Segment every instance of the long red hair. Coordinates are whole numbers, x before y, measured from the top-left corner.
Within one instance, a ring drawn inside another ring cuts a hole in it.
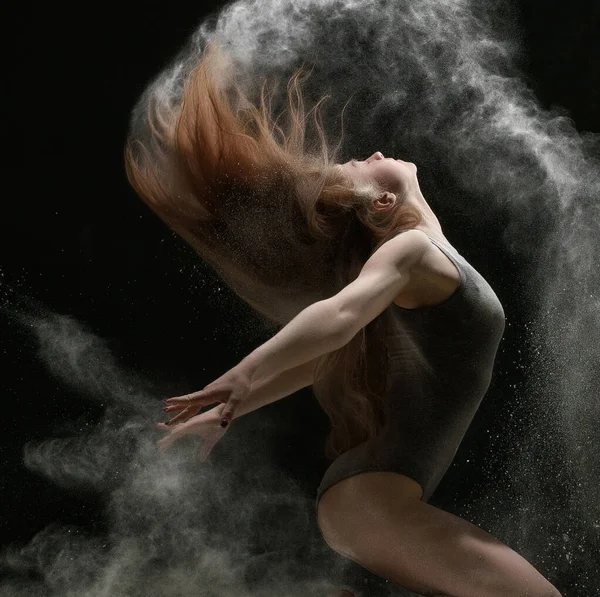
[[[309,73],[302,67],[288,80],[285,111],[275,120],[272,102],[277,85],[265,80],[256,106],[235,81],[228,57],[214,40],[207,45],[199,61],[184,75],[178,98],[165,93],[159,81],[149,86],[136,107],[125,149],[125,162],[128,179],[143,201],[208,263],[234,292],[265,318],[275,332],[311,303],[332,296],[357,277],[367,258],[400,229],[415,228],[423,219],[420,210],[399,200],[391,212],[375,212],[368,207],[382,192],[374,183],[357,184],[345,177],[337,162],[341,141],[333,148],[327,140],[319,115],[323,97],[307,111],[301,87]],[[343,347],[318,359],[313,390],[332,425],[325,452],[332,459],[354,446],[377,435],[389,415],[385,395],[387,374],[386,329],[395,324],[386,310]],[[313,137],[309,137],[309,125],[312,121]]]

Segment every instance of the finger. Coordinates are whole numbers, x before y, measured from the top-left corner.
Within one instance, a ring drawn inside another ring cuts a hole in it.
[[[213,399],[213,401],[218,401],[218,399],[214,399],[214,394],[218,393],[214,391],[203,390],[178,397],[174,397],[164,400],[165,404],[169,405],[176,404],[188,404],[191,402],[202,400],[208,400]]]
[[[209,397],[207,398],[197,398],[193,400],[188,400],[181,402],[167,403],[163,408],[163,412],[176,412],[191,406],[195,406],[199,408],[210,406],[217,403],[221,402],[220,398],[214,397]]]
[[[167,437],[163,438],[157,442],[157,446],[160,451],[163,452],[167,451],[175,441],[171,436],[165,436]]]
[[[199,453],[199,458],[201,462],[205,462],[213,448],[216,444],[218,440],[214,439],[206,440],[202,446]]]
[[[175,412],[179,412],[183,410],[188,407],[185,405],[174,405],[170,406],[166,406],[162,408],[163,412],[168,413]]]
[[[178,412],[190,407],[195,406],[201,408],[208,405],[202,401],[195,401],[191,402],[182,404],[175,404],[167,406],[162,407],[163,412],[167,413]],[[208,403],[212,405],[212,402]]]
[[[166,424],[170,426],[176,425],[183,422],[187,420],[196,414],[200,410],[200,406],[191,406],[186,408],[181,412],[169,420]]]
[[[170,448],[177,440],[185,434],[182,427],[180,427],[170,431],[172,432],[157,442],[157,445],[160,451],[164,452]]]
[[[225,428],[230,424],[234,417],[237,409],[242,401],[241,398],[235,397],[232,396],[227,402],[224,407],[221,416],[221,427]]]
[[[201,397],[194,394],[187,395],[178,397],[174,397],[163,400],[164,403],[168,406],[176,404],[183,405],[188,404],[193,401]]]

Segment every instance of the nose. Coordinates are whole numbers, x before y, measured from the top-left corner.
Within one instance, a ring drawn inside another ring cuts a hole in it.
[[[380,160],[385,158],[381,152],[376,152],[370,156],[366,161],[368,163],[374,160]]]

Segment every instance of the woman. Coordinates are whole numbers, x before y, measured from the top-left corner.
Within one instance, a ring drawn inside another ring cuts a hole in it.
[[[273,119],[272,94],[263,84],[257,109],[234,81],[227,58],[212,41],[198,63],[184,73],[180,97],[169,96],[159,84],[150,87],[135,110],[125,156],[128,178],[142,199],[205,260],[209,262],[235,293],[281,330],[232,369],[199,392],[165,401],[165,412],[176,416],[158,427],[169,432],[158,444],[163,451],[187,433],[204,437],[200,458],[204,461],[235,418],[310,385],[332,423],[326,454],[333,460],[317,492],[317,523],[327,543],[336,551],[394,583],[424,595],[463,597],[558,597],[558,591],[522,557],[478,527],[426,503],[449,466],[488,387],[505,320],[502,306],[486,281],[448,242],[436,217],[420,191],[415,165],[375,153],[366,159],[337,164],[338,147],[330,149],[319,120],[319,101],[307,115],[301,89],[302,69],[290,79],[287,96],[287,132]],[[307,141],[307,117],[311,115],[319,143],[312,145]],[[221,404],[203,413],[202,406]]]

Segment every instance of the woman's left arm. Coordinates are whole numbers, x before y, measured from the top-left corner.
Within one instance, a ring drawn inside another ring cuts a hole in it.
[[[355,320],[348,317],[340,310],[339,303],[333,297],[312,304],[303,310],[272,338],[257,348],[240,362],[235,368],[248,375],[252,381],[268,378],[284,371],[303,364],[342,347],[356,334]]]
[[[199,392],[182,397],[169,399],[168,404],[188,408],[220,402],[224,402],[222,426],[226,426],[234,417],[236,411],[250,393],[252,384],[259,380],[264,380],[338,349],[348,343],[358,332],[387,308],[399,294],[407,288],[414,269],[432,245],[424,232],[417,230],[409,230],[384,243],[366,262],[357,278],[334,296],[309,305],[272,338],[257,348],[232,369]]]
[[[338,349],[346,344],[364,327],[387,308],[399,294],[408,287],[413,273],[432,246],[427,235],[419,230],[408,230],[386,242],[367,260],[357,278],[332,297],[312,304],[302,311],[271,339],[259,347],[239,363],[237,368],[252,381],[271,376]]]
[[[310,366],[312,380],[313,361],[324,354],[342,347],[356,334],[356,318],[349,319],[337,301],[339,294],[334,297],[311,304],[301,312],[273,337],[251,353],[237,365],[200,391],[166,400],[165,412],[181,411],[167,425],[174,425],[186,420],[195,414],[200,407],[220,402],[226,405],[219,411],[222,415],[221,427],[225,427],[234,419],[251,395],[253,387],[268,387],[273,380],[281,381],[288,379],[284,371],[302,371]],[[304,379],[304,373],[300,377]],[[250,411],[252,405],[248,405]]]

